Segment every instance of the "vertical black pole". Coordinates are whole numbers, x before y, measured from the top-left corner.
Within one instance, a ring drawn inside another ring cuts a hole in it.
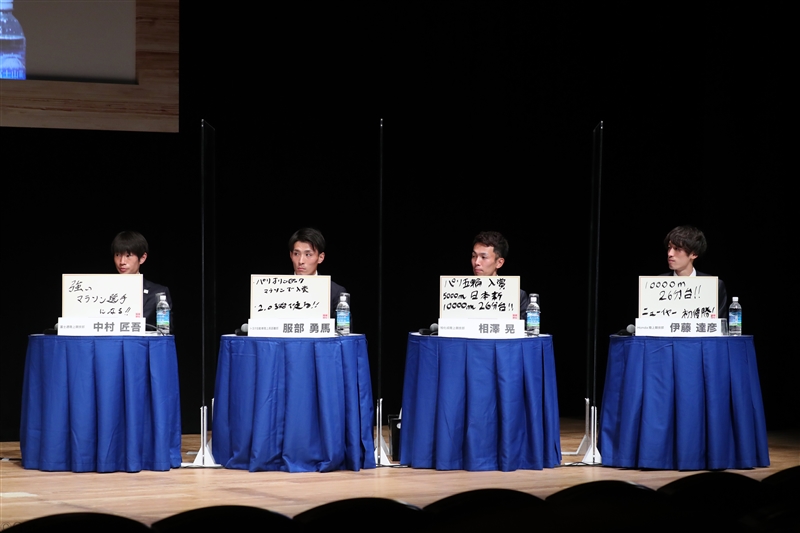
[[[378,339],[377,346],[378,350],[377,359],[377,399],[382,398],[382,350],[383,338],[382,334],[383,286],[383,118],[380,119],[379,143],[379,213],[378,228],[379,232],[378,239]]]
[[[590,398],[592,408],[597,406],[597,393],[596,389],[597,377],[597,340],[598,326],[597,322],[599,287],[600,222],[601,218],[601,187],[603,144],[603,122],[601,121],[594,130],[593,134],[591,219],[590,224],[590,248],[588,329],[587,354],[587,398]]]
[[[215,237],[216,233],[215,186],[215,129],[206,120],[201,120],[201,274],[202,278],[201,285],[201,364],[202,382],[201,391],[203,408],[207,405],[206,388],[206,363],[215,361],[211,354],[216,354],[216,252]],[[206,357],[207,352],[210,356]]]

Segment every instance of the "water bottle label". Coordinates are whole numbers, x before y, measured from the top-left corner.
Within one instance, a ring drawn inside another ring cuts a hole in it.
[[[540,315],[532,313],[528,313],[526,317],[526,328],[538,328],[540,325]]]
[[[163,325],[168,326],[170,320],[169,316],[170,312],[169,310],[157,310],[156,317],[156,322],[158,326]]]
[[[26,80],[26,70],[23,68],[2,68],[0,71],[0,79],[5,79]]]
[[[729,314],[729,327],[740,327],[742,319],[741,312],[731,311]]]
[[[337,324],[337,327],[345,327],[349,328],[350,322],[350,313],[347,311],[337,311],[337,316],[336,320]]]

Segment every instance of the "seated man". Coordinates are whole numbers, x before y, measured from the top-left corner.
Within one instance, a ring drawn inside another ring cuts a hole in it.
[[[325,240],[323,236],[318,230],[311,228],[302,228],[294,233],[289,241],[289,249],[295,275],[317,275],[317,268],[325,259]],[[330,312],[329,317],[333,318],[342,293],[346,292],[345,288],[331,281],[330,294]]]
[[[703,232],[693,226],[678,226],[669,232],[665,238],[664,243],[668,253],[668,263],[672,273],[666,273],[661,275],[690,276],[706,276],[710,275],[697,271],[692,263],[707,250],[707,243]],[[718,311],[717,318],[728,318],[728,306],[726,288],[722,280],[718,278]]]
[[[123,231],[116,235],[111,245],[111,249],[117,271],[121,274],[140,274],[140,266],[146,261],[148,253],[148,244],[145,238],[140,233],[133,231]],[[143,313],[148,329],[156,330],[156,307],[159,293],[165,293],[167,301],[170,307],[170,332],[172,332],[173,305],[169,289],[165,286],[160,285],[143,278]]]
[[[497,276],[497,270],[502,267],[509,250],[509,245],[507,241],[499,232],[489,231],[480,233],[473,239],[472,265],[474,276]],[[520,319],[525,320],[529,299],[525,291],[520,290],[520,311],[519,315]]]

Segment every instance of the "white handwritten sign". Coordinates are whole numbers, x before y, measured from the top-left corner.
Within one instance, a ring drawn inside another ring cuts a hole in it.
[[[330,276],[262,275],[251,275],[251,301],[250,318],[288,318],[329,319],[330,309]]]
[[[639,317],[692,318],[718,318],[718,279],[714,276],[639,276]]]
[[[135,319],[143,319],[143,278],[141,274],[62,274],[62,317],[68,318],[89,317],[125,317]]]
[[[440,276],[440,318],[473,318],[520,319],[520,303],[519,276]]]

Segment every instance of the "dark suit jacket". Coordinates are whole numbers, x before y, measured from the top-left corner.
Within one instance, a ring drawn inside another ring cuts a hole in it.
[[[527,312],[527,308],[530,302],[529,297],[525,291],[520,290],[520,310],[519,317],[524,321],[526,320]]]
[[[147,325],[152,327],[147,329],[155,330],[156,324],[156,306],[158,302],[158,293],[165,292],[167,301],[170,307],[170,331],[172,334],[173,324],[173,305],[169,289],[165,286],[151,282],[143,277],[143,313]]]
[[[718,278],[718,313],[717,318],[728,318],[728,309],[729,307],[726,289],[724,282]],[[695,269],[697,276],[712,276],[709,274],[703,273]],[[670,271],[670,272],[662,274],[662,276],[673,276],[675,271]]]
[[[331,280],[330,295],[331,299],[330,304],[330,312],[329,317],[335,320],[336,316],[336,308],[340,300],[340,295],[345,292],[347,292],[345,288],[339,285]]]

